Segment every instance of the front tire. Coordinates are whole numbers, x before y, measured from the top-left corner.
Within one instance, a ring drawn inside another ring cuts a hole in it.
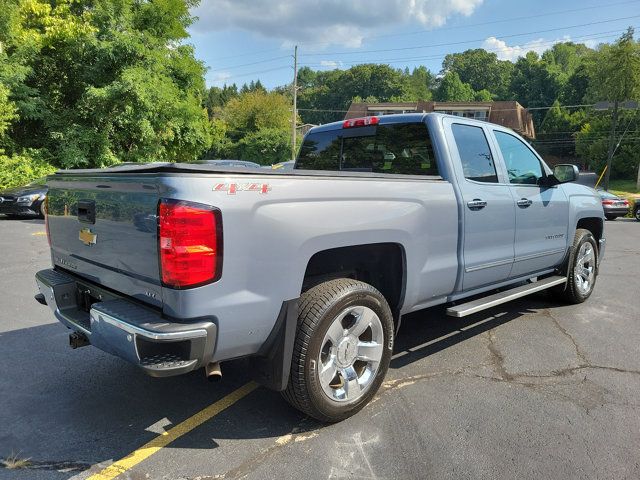
[[[561,299],[571,304],[576,304],[581,303],[587,300],[593,291],[596,282],[597,272],[597,258],[598,252],[596,239],[590,231],[583,229],[577,229],[574,238],[573,249],[573,253],[569,259],[570,263],[567,270],[567,282],[566,287],[562,290],[556,290],[556,292]]]
[[[634,211],[634,216],[636,220],[640,221],[640,208],[636,208],[635,213]],[[640,201],[639,199],[638,201]]]
[[[354,415],[368,403],[378,390],[387,372],[392,352],[394,336],[393,319],[388,303],[379,291],[364,282],[344,278],[321,283],[301,295],[298,328],[295,341],[289,383],[282,396],[294,407],[322,422],[337,422]]]

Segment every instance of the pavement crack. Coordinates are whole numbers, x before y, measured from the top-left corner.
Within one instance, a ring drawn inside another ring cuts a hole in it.
[[[505,360],[504,356],[497,346],[496,341],[495,334],[493,330],[488,330],[488,337],[489,340],[488,345],[488,349],[491,355],[492,364],[498,375],[500,380],[508,382],[512,381],[515,378],[506,370],[505,363],[504,365]]]
[[[264,463],[267,458],[273,455],[289,444],[303,442],[316,437],[320,434],[317,431],[320,426],[318,422],[308,417],[305,417],[292,428],[290,432],[277,438],[274,443],[267,447],[262,449],[257,453],[236,467],[221,474],[210,477],[197,477],[198,479],[207,480],[211,479],[222,480],[236,480],[244,478],[253,472],[259,466]]]
[[[550,309],[546,308],[544,311],[547,316],[551,319],[556,327],[564,336],[570,340],[573,345],[576,352],[578,358],[583,365],[589,365],[589,361],[587,359],[585,354],[573,336],[562,326],[557,318],[553,314]]]

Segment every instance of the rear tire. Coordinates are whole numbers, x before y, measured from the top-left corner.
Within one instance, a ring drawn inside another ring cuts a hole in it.
[[[636,220],[640,221],[640,208],[636,208],[635,213],[634,211],[634,216]],[[638,201],[640,201],[639,199]]]
[[[587,300],[593,291],[596,282],[597,274],[597,264],[598,252],[596,239],[590,231],[583,229],[577,229],[574,238],[572,254],[569,259],[570,263],[567,268],[567,282],[566,286],[561,286],[557,289],[552,290],[556,297],[568,303],[573,304],[581,303]]]
[[[282,394],[291,405],[317,420],[324,422],[338,422],[355,414],[367,404],[378,390],[387,372],[393,348],[394,332],[392,313],[387,302],[380,292],[370,285],[359,281],[343,278],[322,283],[303,293],[301,297],[297,331],[288,386]]]

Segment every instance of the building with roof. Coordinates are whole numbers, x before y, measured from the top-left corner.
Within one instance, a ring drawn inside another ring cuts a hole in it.
[[[352,102],[344,119],[402,113],[421,113],[438,112],[495,123],[512,129],[524,137],[530,139],[535,139],[535,131],[532,116],[527,109],[515,101],[473,102],[449,102],[420,101],[416,102],[388,102],[378,103]]]

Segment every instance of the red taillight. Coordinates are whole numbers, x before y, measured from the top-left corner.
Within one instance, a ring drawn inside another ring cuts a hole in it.
[[[603,200],[602,203],[604,205],[613,205],[615,202],[612,200]]]
[[[629,205],[629,201],[625,199],[623,203],[624,203],[624,206],[628,206]]]
[[[222,266],[222,229],[220,211],[209,206],[180,201],[166,200],[161,200],[159,207],[159,230],[158,234],[161,277],[164,285],[173,288],[181,289],[203,285],[218,280],[221,274]]]
[[[345,120],[343,124],[343,128],[349,128],[379,125],[379,118],[374,116],[369,117],[357,118]]]

